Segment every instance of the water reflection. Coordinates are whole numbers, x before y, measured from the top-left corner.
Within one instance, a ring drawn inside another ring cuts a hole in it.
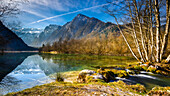
[[[0,94],[5,94],[9,92],[13,92],[20,91],[24,89],[33,87],[34,86],[43,84],[48,83],[54,81],[47,76],[54,73],[55,73],[58,68],[59,70],[59,66],[58,65],[54,63],[50,63],[42,59],[42,57],[38,55],[33,55],[28,57],[27,57],[21,64],[10,73],[6,76],[3,79],[0,83]]]
[[[13,70],[20,64],[24,61],[24,59],[31,55],[35,54],[33,53],[16,53],[18,54],[14,53],[10,53],[6,54],[0,54],[0,83],[2,79],[9,73]]]
[[[14,77],[10,76],[6,76],[0,83],[0,94],[3,94],[5,92],[9,92],[13,91],[11,92],[19,91],[20,87],[18,85],[20,84],[18,83],[22,81],[20,80],[19,80]]]

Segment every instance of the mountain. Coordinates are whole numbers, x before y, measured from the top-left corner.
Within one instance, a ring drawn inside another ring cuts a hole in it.
[[[0,50],[11,51],[26,51],[37,50],[37,49],[30,47],[24,43],[22,39],[20,38],[13,32],[3,25],[1,21],[0,22]]]
[[[43,45],[41,44],[46,44],[46,39],[47,41],[49,37],[50,38],[52,35],[54,31],[59,31],[61,28],[61,26],[53,24],[51,24],[45,28],[43,32],[41,32],[39,36],[34,39],[35,40],[31,42],[33,43],[29,44],[33,46],[38,46],[39,47]]]
[[[33,42],[33,45],[40,46],[38,47],[42,46],[42,44],[52,43],[59,40],[59,39],[61,40],[68,39],[68,40],[73,38],[76,39],[80,39],[87,36],[94,36],[100,33],[105,32],[109,30],[117,30],[117,29],[116,25],[113,24],[108,22],[108,23],[103,22],[93,17],[91,18],[86,16],[82,14],[78,14],[71,22],[69,22],[62,26],[58,26],[54,28],[57,28],[53,30],[50,30],[50,32],[45,32],[45,31],[41,33],[39,37]]]
[[[12,31],[26,43],[26,44],[30,46],[34,46],[35,45],[31,45],[35,38],[38,38],[40,34],[43,30],[44,29],[34,28],[14,28],[16,29],[12,29]]]

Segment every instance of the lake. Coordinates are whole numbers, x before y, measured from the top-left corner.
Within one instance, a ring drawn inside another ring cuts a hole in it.
[[[90,55],[86,55],[66,54],[61,54],[57,55],[47,54],[27,53],[10,53],[6,54],[0,55],[0,95],[2,94],[6,94],[10,92],[15,92],[19,91],[36,86],[36,85],[40,85],[52,82],[54,82],[54,78],[51,77],[52,74],[59,72],[73,71],[87,69],[95,69],[100,67],[98,66],[108,67],[113,68],[111,67],[118,66],[127,66],[127,64],[132,64],[136,62],[137,62],[134,58],[118,56],[106,56]],[[147,89],[151,89],[155,86],[170,86],[170,78],[150,73],[145,72],[141,72],[141,73],[137,75],[131,76],[127,79],[123,78],[117,78],[117,80],[123,80],[123,81],[128,83],[133,84],[139,83],[144,85]]]

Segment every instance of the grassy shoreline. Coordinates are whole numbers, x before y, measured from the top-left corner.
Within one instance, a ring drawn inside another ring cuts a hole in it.
[[[96,82],[80,83],[76,82],[77,76],[79,75],[80,71],[69,71],[67,72],[63,72],[61,73],[64,78],[67,78],[63,81],[65,82],[58,82],[58,81],[46,84],[35,86],[36,87],[26,89],[22,91],[9,93],[4,96],[8,96],[47,96],[86,96],[93,95],[97,96],[101,95],[114,96],[124,96],[122,95],[131,96],[144,96],[148,95],[150,96],[154,95],[161,96],[161,94],[164,94],[166,96],[170,95],[170,87],[155,87],[151,90],[146,90],[146,89],[143,85],[139,84],[129,85],[120,80],[119,81],[109,82],[108,83],[101,81],[100,80]]]
[[[22,91],[9,93],[4,96],[8,96],[45,96],[87,96],[91,95],[98,96],[102,95],[109,96],[125,96],[123,95],[130,96],[144,96],[148,95],[150,96],[154,95],[161,96],[161,94],[165,94],[163,95],[168,96],[170,93],[170,87],[156,87],[149,91],[146,90],[144,86],[139,84],[133,85],[128,85],[126,84],[122,81],[119,81],[115,82],[105,83],[101,82],[85,83],[77,83],[59,82],[54,82],[38,86],[32,87],[34,88],[29,88]]]
[[[128,95],[130,96],[132,94],[136,95],[136,96],[145,94],[145,88],[141,85],[127,85],[121,81],[117,81],[119,82],[105,83],[98,82],[92,83],[78,83],[54,82],[47,84],[42,85],[31,88],[18,92],[9,93],[6,95],[4,96],[19,96],[30,95],[39,96],[37,95],[44,96],[50,96],[54,95],[65,96],[80,96],[95,95],[97,96],[102,94],[105,95],[109,96],[114,94],[115,95]],[[111,91],[108,91],[109,90]]]

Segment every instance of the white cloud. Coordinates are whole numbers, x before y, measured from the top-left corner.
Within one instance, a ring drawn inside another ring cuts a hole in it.
[[[68,6],[68,4],[67,4],[67,0],[62,0],[62,1],[61,0],[29,0],[29,1],[31,5],[34,5],[34,4],[38,6],[39,5],[40,6],[48,7],[52,9],[55,9],[56,11],[68,11],[69,10],[66,6]],[[66,1],[65,3],[64,1]],[[67,5],[66,5],[67,4]]]
[[[70,12],[69,12],[62,14],[50,17],[45,18],[40,20],[29,23],[29,24],[33,24],[38,23],[43,21],[48,20],[59,17],[70,14],[79,12],[89,10],[100,7],[111,4],[109,3],[105,3],[107,4],[103,4],[91,7],[78,10]]]
[[[47,18],[47,16],[45,16],[37,12],[32,10],[28,10],[24,9],[23,11],[34,15],[42,18]]]

